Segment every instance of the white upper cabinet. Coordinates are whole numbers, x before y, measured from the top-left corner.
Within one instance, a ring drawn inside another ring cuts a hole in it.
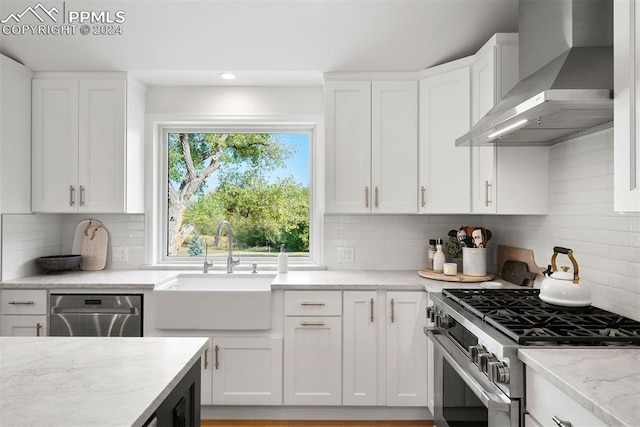
[[[32,72],[18,63],[0,54],[0,86],[2,93],[0,100],[0,213],[31,213],[31,85]]]
[[[640,145],[638,139],[640,120],[640,109],[637,101],[640,96],[640,7],[634,0],[615,0],[614,5],[614,156],[614,210],[620,212],[640,212]]]
[[[419,182],[418,197],[420,213],[470,213],[470,173],[469,168],[470,154],[469,147],[455,147],[455,139],[469,130],[470,122],[470,78],[469,61],[465,59],[440,67],[429,69],[429,76],[420,79],[419,156]]]
[[[548,214],[548,147],[531,147],[473,146],[471,150],[471,212],[479,214]],[[496,34],[476,53],[471,70],[471,111],[472,125],[478,122],[518,81],[518,34]]]
[[[326,208],[328,213],[416,213],[415,195],[417,171],[416,161],[417,147],[417,85],[416,81],[326,80],[325,85],[325,99],[327,155]]]
[[[136,131],[136,137],[126,138],[130,126],[144,129],[144,91],[135,84],[127,84],[126,78],[93,79],[85,78],[63,78],[64,74],[49,78],[37,78],[33,80],[32,149],[32,211],[39,212],[135,213],[143,211],[144,132]]]

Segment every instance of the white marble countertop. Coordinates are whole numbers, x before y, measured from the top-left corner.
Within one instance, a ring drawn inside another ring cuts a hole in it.
[[[0,337],[0,426],[142,426],[193,365],[197,362],[208,342],[208,338],[117,338],[47,337],[29,338]]]
[[[428,279],[419,276],[416,270],[407,271],[317,270],[298,270],[277,275],[272,283],[272,289],[307,289],[311,290],[334,289],[343,289],[347,290],[362,289],[425,290],[431,292],[440,292],[443,288],[478,287],[480,283],[447,282]],[[5,289],[111,289],[115,290],[150,289],[171,279],[180,274],[203,274],[198,270],[123,270],[79,271],[50,275],[37,275],[2,282],[0,286]],[[213,277],[227,274],[223,271],[215,270],[208,274]],[[237,274],[247,274],[247,270],[238,270]],[[272,273],[268,269],[260,272]]]
[[[609,426],[626,426],[633,427],[640,426],[640,349],[620,349],[611,347],[592,349],[559,348],[549,349],[519,349],[518,354],[521,360]]]

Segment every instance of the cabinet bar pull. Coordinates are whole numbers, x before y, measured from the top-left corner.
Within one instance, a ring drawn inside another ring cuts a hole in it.
[[[9,301],[8,304],[17,305],[33,305],[34,303],[34,301],[29,300],[27,301]]]
[[[325,326],[325,323],[323,322],[301,322],[301,326]]]
[[[373,323],[374,321],[374,298],[371,298],[370,301],[370,322]]]
[[[215,357],[215,361],[214,365],[216,370],[218,370],[219,366],[219,346],[217,345],[215,345],[214,350]]]
[[[484,186],[485,184],[485,207],[489,206],[490,201],[489,198],[489,189],[491,186],[492,185],[488,182],[490,181],[485,181]]]
[[[301,305],[304,306],[325,306],[325,303],[319,302],[302,302]]]
[[[395,320],[395,302],[393,298],[391,300],[391,322],[393,323]]]
[[[72,185],[70,185],[70,198],[69,202],[70,206],[75,206],[75,187]]]
[[[41,336],[41,331],[42,327],[41,323],[37,323],[36,326],[36,335],[37,337]]]
[[[572,427],[572,423],[568,421],[564,421],[562,420],[558,417],[554,415],[552,418],[552,420],[557,426],[562,427]]]
[[[375,207],[377,208],[379,205],[379,190],[377,186],[375,188]]]
[[[209,348],[207,348],[205,349],[204,358],[204,368],[205,370],[208,369],[208,352]]]
[[[85,192],[85,188],[82,184],[79,188],[80,188],[80,206],[84,206],[85,204],[85,196],[84,198]]]
[[[365,188],[365,207],[368,208],[369,206],[369,188],[367,185]]]
[[[421,186],[421,206],[424,207],[425,207],[426,203],[425,196],[426,190],[425,186]]]

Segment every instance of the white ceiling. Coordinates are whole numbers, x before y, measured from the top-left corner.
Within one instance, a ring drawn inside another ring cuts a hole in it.
[[[0,52],[24,64],[33,71],[125,71],[151,85],[320,85],[322,72],[339,71],[415,71],[472,54],[494,33],[517,31],[518,0],[127,0],[40,0],[45,7],[68,11],[124,11],[126,20],[122,25],[123,35],[82,35],[78,32],[73,35],[1,35]],[[38,0],[0,0],[0,20],[38,4]],[[236,72],[238,80],[222,81],[217,75],[224,71]],[[20,23],[38,24],[34,17],[25,15]]]

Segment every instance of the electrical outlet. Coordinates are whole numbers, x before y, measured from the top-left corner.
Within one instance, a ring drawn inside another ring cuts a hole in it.
[[[340,247],[342,248],[338,248],[338,262],[341,263],[353,263],[354,261],[354,248],[352,247]]]
[[[128,261],[128,252],[129,248],[124,246],[114,246],[112,249],[112,260],[116,262],[123,262]]]

